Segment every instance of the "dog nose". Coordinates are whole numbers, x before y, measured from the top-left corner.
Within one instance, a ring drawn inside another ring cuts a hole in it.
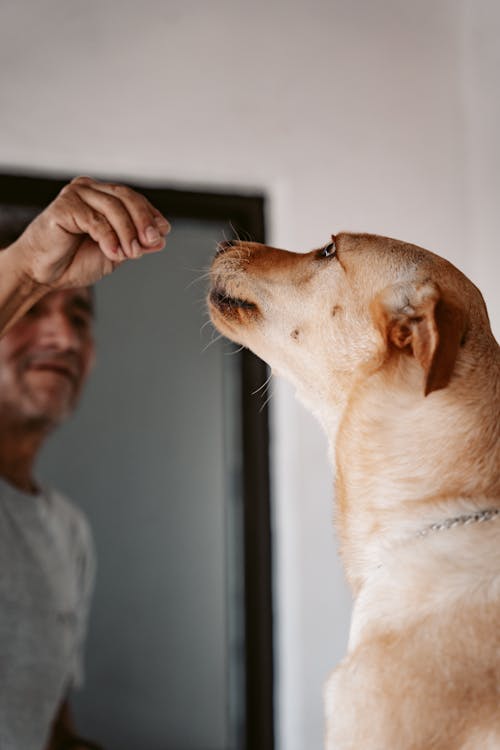
[[[215,256],[217,257],[218,256],[237,244],[237,240],[225,240],[223,241],[222,241],[217,244],[217,248]]]

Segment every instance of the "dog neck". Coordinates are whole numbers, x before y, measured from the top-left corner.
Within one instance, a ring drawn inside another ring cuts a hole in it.
[[[400,377],[397,385],[388,381],[383,372],[376,373],[353,389],[340,422],[335,444],[337,503],[337,525],[343,558],[349,580],[356,589],[377,562],[380,547],[418,534],[420,530],[448,518],[455,519],[500,506],[500,486],[497,468],[500,461],[497,418],[490,406],[496,399],[485,387],[475,390],[469,376],[467,389],[463,388],[460,379],[424,398],[418,370],[410,369],[406,377]],[[336,437],[329,435],[332,444]]]
[[[440,532],[455,528],[459,526],[464,526],[476,523],[483,523],[488,521],[497,519],[500,514],[500,508],[490,508],[487,509],[446,519],[442,521],[433,523],[422,529],[418,532],[418,536],[426,536],[431,533]]]
[[[399,539],[379,546],[371,567],[355,585],[355,602],[348,648],[354,649],[366,635],[397,630],[436,612],[442,607],[453,606],[463,607],[464,596],[470,604],[473,598],[477,607],[491,596],[491,586],[497,586],[497,572],[500,566],[500,546],[498,542],[499,525],[491,522],[500,518],[500,507],[487,508],[491,500],[481,498],[485,509],[456,516],[446,516],[446,509],[442,508],[436,522],[422,526],[416,533],[406,529]],[[468,502],[462,499],[463,508]]]

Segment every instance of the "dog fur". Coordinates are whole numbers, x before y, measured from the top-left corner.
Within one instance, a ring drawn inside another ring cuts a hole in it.
[[[336,468],[336,523],[343,562],[355,599],[348,654],[329,679],[325,690],[327,750],[500,750],[500,519],[493,515],[482,524],[471,515],[500,507],[499,430],[500,357],[480,291],[457,269],[441,257],[414,245],[375,235],[343,233],[325,247],[302,255],[247,242],[223,242],[212,265],[209,307],[214,325],[229,338],[251,349],[294,383],[301,400],[317,415],[328,435]]]

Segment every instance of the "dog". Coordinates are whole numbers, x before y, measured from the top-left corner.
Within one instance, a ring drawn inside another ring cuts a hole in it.
[[[411,244],[376,235],[341,233],[320,248],[301,254],[241,241],[221,243],[212,264],[208,306],[213,323],[222,334],[253,351],[294,384],[300,399],[315,413],[327,432],[336,468],[336,522],[342,559],[355,601],[347,655],[328,680],[325,688],[326,750],[500,750],[500,460],[499,437],[500,353],[490,328],[486,307],[479,290],[454,266],[438,255]]]

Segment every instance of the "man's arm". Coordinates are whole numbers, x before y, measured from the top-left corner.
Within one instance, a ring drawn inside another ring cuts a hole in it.
[[[139,258],[145,253],[159,251],[164,247],[166,234],[170,231],[170,224],[144,197],[127,187],[97,181],[87,177],[78,177],[65,187],[48,207],[30,224],[18,240],[0,253],[0,335],[45,294],[58,289],[91,285],[112,271],[125,260]]]

